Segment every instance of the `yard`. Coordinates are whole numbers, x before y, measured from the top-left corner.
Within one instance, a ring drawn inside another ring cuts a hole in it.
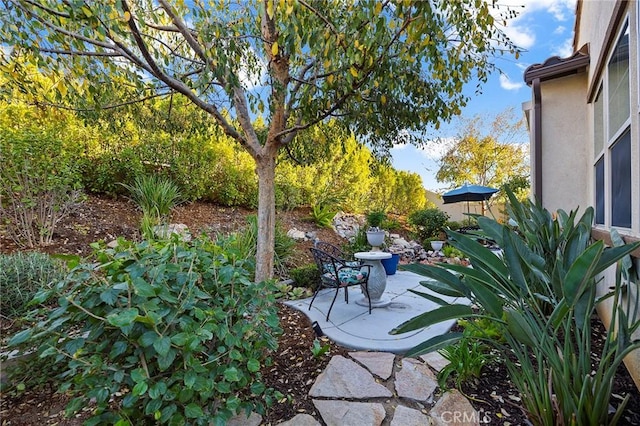
[[[308,394],[311,385],[333,355],[346,354],[348,350],[325,340],[322,344],[330,344],[330,352],[315,358],[311,350],[315,337],[306,316],[280,304],[278,313],[284,333],[278,340],[279,348],[273,355],[274,365],[262,371],[266,386],[275,388],[288,397],[274,404],[265,417],[263,423],[275,425],[303,412],[309,413],[319,418]],[[132,203],[124,199],[113,199],[92,196],[59,226],[52,245],[45,248],[49,253],[89,254],[88,244],[99,239],[111,240],[117,236],[138,238],[139,215]],[[2,424],[18,425],[43,424],[80,425],[87,412],[76,418],[64,419],[62,415],[69,398],[45,383],[39,387],[29,388],[22,391],[10,390],[2,395]],[[462,389],[477,410],[492,414],[492,419],[500,419],[498,424],[524,424],[526,420],[517,391],[509,381],[506,368],[498,362],[484,368],[480,378],[463,383]],[[245,225],[245,217],[252,212],[242,209],[224,208],[206,203],[192,203],[177,208],[173,213],[172,222],[186,224],[192,230],[227,233],[236,230]],[[615,405],[627,394],[632,395],[620,424],[640,424],[640,396],[625,368],[620,368],[616,376],[611,402]],[[294,228],[316,232],[320,239],[338,244],[344,242],[332,230],[318,227],[308,219],[309,212],[303,208],[289,212],[279,213],[277,217],[285,230]],[[292,258],[288,263],[293,267],[312,262],[308,252],[311,241],[297,243]],[[18,326],[2,318],[3,339]],[[4,237],[0,242],[3,252],[8,253],[18,250]],[[601,341],[594,338],[594,353],[600,353],[597,346]],[[602,335],[603,331],[600,325],[598,329]],[[383,424],[388,424],[388,417]]]

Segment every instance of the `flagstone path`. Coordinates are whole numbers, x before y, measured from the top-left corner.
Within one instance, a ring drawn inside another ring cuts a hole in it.
[[[478,413],[459,391],[435,392],[438,388],[435,374],[448,363],[441,355],[434,353],[423,356],[419,359],[409,358],[383,352],[349,352],[349,358],[338,355],[333,357],[324,371],[317,378],[311,389],[309,394],[324,423],[328,426],[372,426],[475,425],[483,423],[482,413]],[[278,426],[320,426],[324,424],[309,414],[299,414],[293,418]],[[260,426],[262,419],[256,414],[249,418],[236,418],[228,423],[232,426]]]

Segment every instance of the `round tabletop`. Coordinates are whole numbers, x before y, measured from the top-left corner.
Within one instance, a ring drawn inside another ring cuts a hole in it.
[[[366,260],[371,260],[371,261],[375,260],[390,259],[392,256],[392,254],[387,252],[377,251],[371,251],[367,252],[358,252],[354,254],[355,259]]]

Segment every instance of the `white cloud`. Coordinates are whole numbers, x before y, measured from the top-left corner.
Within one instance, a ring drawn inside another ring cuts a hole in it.
[[[556,55],[563,58],[571,56],[573,53],[573,43],[572,38],[568,38],[561,44],[563,45],[557,46],[555,47],[553,52],[551,53],[555,56]]]
[[[566,27],[561,25],[554,30],[554,34],[558,35],[562,35],[566,30]]]
[[[507,22],[507,28],[504,28],[504,32],[515,45],[521,48],[526,49],[531,48],[534,44],[536,39],[535,35],[531,29],[525,26],[515,25],[515,21]]]
[[[505,13],[507,7],[517,12],[518,16],[513,19],[507,20],[504,31],[514,44],[522,48],[527,49],[533,46],[536,40],[536,35],[534,30],[535,22],[529,18],[531,14],[537,12],[545,12],[552,15],[555,20],[561,22],[566,21],[572,17],[575,10],[576,0],[499,0],[497,5],[502,6],[494,10],[494,16],[498,17],[501,13]],[[559,26],[555,31],[565,31],[564,26]]]
[[[499,78],[500,78],[500,84],[503,89],[508,90],[516,90],[520,89],[523,85],[523,83],[518,83],[511,81],[509,77],[506,74],[502,73]]]
[[[447,152],[457,141],[457,138],[453,137],[445,137],[427,141],[425,145],[418,148],[418,152],[423,156],[430,160],[439,161]]]

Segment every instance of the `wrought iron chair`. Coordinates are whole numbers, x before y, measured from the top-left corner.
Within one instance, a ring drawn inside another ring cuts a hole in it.
[[[309,311],[315,299],[320,290],[324,288],[335,288],[335,293],[331,304],[327,314],[326,320],[329,321],[329,316],[332,308],[336,300],[340,288],[344,288],[345,292],[345,300],[348,304],[348,287],[357,286],[361,287],[368,301],[369,307],[369,314],[371,314],[371,302],[368,289],[368,279],[370,275],[370,265],[366,265],[362,263],[355,264],[336,257],[322,250],[315,248],[309,248],[313,256],[321,276],[321,281],[316,290],[309,306]]]

